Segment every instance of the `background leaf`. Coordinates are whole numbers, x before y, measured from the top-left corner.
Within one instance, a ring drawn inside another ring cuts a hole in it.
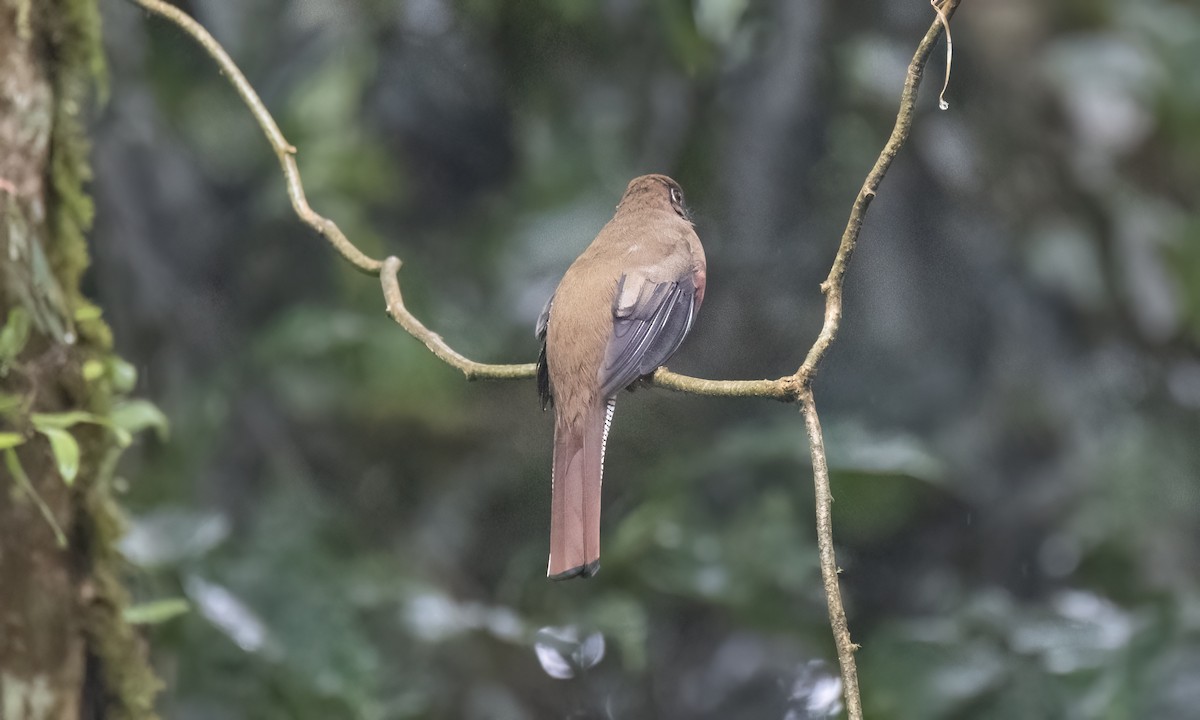
[[[169,423],[167,418],[157,406],[146,400],[135,399],[120,402],[113,407],[109,415],[109,420],[113,426],[133,435],[147,429],[153,429],[160,441],[167,441],[169,433]]]
[[[125,609],[123,614],[126,622],[136,625],[151,625],[163,623],[185,614],[191,610],[188,602],[181,598],[170,598],[133,605]]]

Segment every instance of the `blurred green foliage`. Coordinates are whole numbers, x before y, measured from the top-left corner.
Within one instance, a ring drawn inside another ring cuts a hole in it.
[[[789,406],[639,391],[621,398],[608,455],[602,573],[592,581],[550,585],[543,577],[548,527],[550,426],[531,384],[468,384],[386,319],[377,282],[351,271],[292,217],[275,160],[223,78],[176,30],[116,3],[105,20],[114,92],[97,130],[97,225],[92,287],[147,395],[171,417],[172,436],[151,442],[122,468],[134,521],[124,545],[172,718],[825,718],[838,711],[828,692],[833,655],[814,543],[807,445],[800,419]],[[816,386],[833,472],[838,558],[871,718],[1200,718],[1200,421],[1200,81],[1200,8],[1171,0],[965,4],[957,17],[949,112],[939,113],[930,87],[922,94],[913,134],[873,204],[848,280],[845,326]],[[644,171],[671,172],[685,186],[709,257],[711,284],[702,317],[671,367],[712,377],[774,377],[795,369],[821,321],[819,288],[856,189],[891,126],[906,63],[933,15],[925,5],[737,0],[220,2],[192,1],[188,8],[228,46],[294,143],[311,202],[370,254],[399,253],[406,299],[418,316],[468,356],[498,362],[534,359],[533,320],[563,270],[606,220],[627,179]]]

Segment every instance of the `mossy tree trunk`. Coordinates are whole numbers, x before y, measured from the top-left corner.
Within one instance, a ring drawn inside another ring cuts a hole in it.
[[[96,0],[0,0],[0,575],[0,720],[151,718],[157,683],[148,669],[141,640],[121,616],[127,599],[120,582],[121,564],[112,546],[119,533],[119,516],[110,498],[109,479],[122,442],[106,424],[114,399],[130,385],[128,368],[113,355],[109,333],[97,309],[80,296],[79,281],[88,263],[84,234],[91,222],[91,203],[82,186],[88,178],[87,143],[81,117],[104,78]]]

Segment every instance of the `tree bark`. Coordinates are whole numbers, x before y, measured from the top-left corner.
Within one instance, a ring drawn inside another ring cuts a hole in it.
[[[89,176],[87,140],[80,117],[103,74],[96,0],[0,0],[0,326],[9,329],[9,346],[22,316],[31,328],[17,355],[6,358],[0,346],[0,430],[14,450],[0,450],[0,720],[74,720],[78,718],[150,718],[157,684],[146,663],[143,643],[121,616],[128,599],[119,581],[123,570],[113,544],[120,533],[120,520],[110,496],[109,476],[120,449],[113,434],[98,425],[81,423],[66,428],[79,449],[78,473],[68,472],[37,425],[34,414],[82,411],[104,418],[112,401],[129,384],[116,376],[121,362],[113,355],[110,335],[96,308],[80,295],[79,282],[88,262],[84,234],[91,223],[91,204],[82,187]]]

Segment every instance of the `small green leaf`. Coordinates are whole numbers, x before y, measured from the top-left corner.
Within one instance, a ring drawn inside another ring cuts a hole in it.
[[[89,423],[105,425],[109,423],[105,419],[85,411],[69,411],[56,413],[31,413],[30,420],[34,427],[40,431],[46,429],[67,429],[79,423]]]
[[[76,322],[83,322],[100,318],[102,314],[100,307],[90,303],[86,303],[79,307],[74,314],[74,318]]]
[[[123,613],[124,620],[128,623],[138,625],[162,623],[184,614],[190,611],[190,604],[182,598],[170,598],[131,606],[125,609]]]
[[[111,362],[111,373],[114,390],[119,393],[127,393],[133,390],[136,384],[138,374],[136,368],[132,365],[119,358],[113,358]]]
[[[92,382],[104,376],[105,372],[105,367],[103,362],[95,359],[89,359],[83,364],[82,371],[83,378],[88,382]]]
[[[168,438],[169,421],[159,408],[149,401],[143,400],[129,400],[115,406],[109,416],[114,429],[122,430],[130,434],[134,434],[153,427],[159,439],[164,441]]]
[[[24,348],[29,336],[30,320],[28,313],[19,305],[10,310],[4,326],[0,330],[0,365],[14,360]]]
[[[18,433],[4,432],[0,432],[0,450],[12,448],[22,444],[26,441],[26,438],[22,435]]]
[[[45,435],[50,442],[52,451],[59,471],[62,478],[67,485],[73,484],[79,470],[80,452],[77,441],[67,430],[55,427],[37,427],[38,431]]]

